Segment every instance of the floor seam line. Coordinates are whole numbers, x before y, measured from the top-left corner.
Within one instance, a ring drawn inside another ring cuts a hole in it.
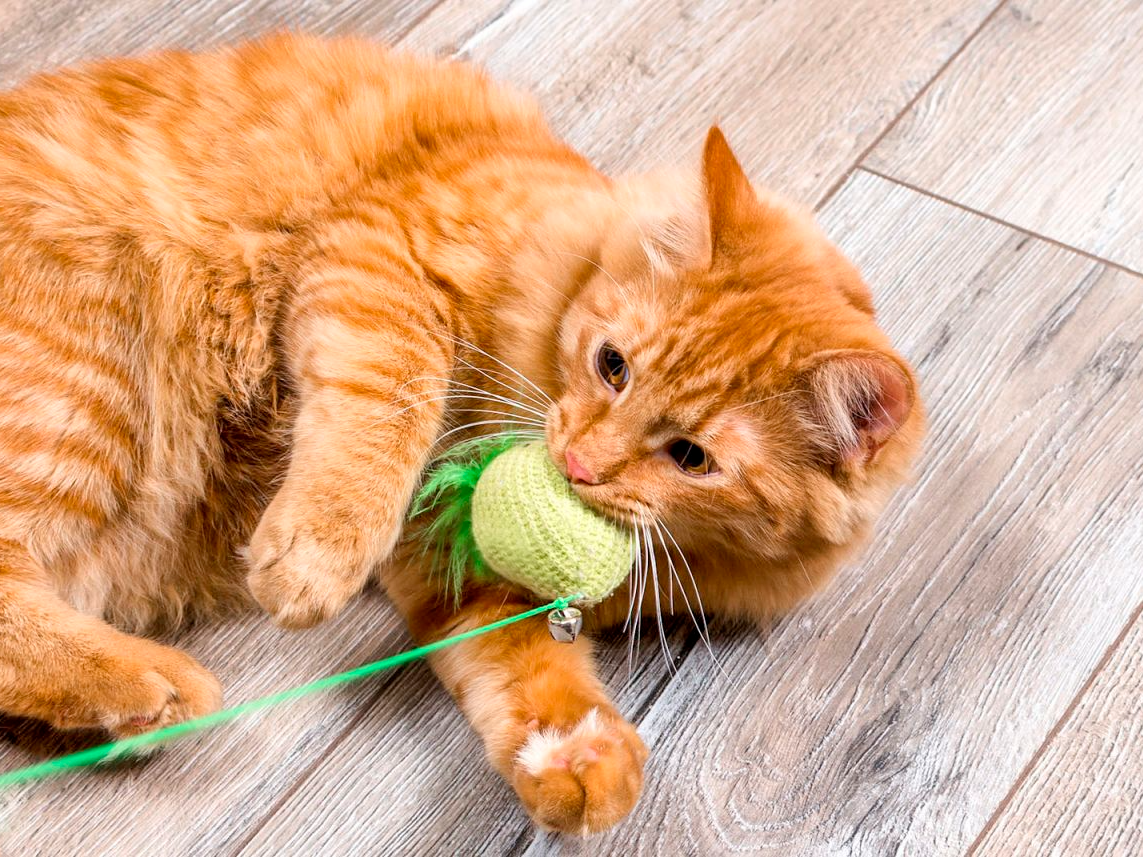
[[[1128,266],[1052,237],[994,215],[908,181],[880,171],[865,165],[860,165],[855,172],[863,172],[894,184],[965,212],[982,218],[1034,239],[1067,251],[1120,272],[1139,278],[1143,278],[1143,271],[1138,271]]]
[[[1027,762],[966,852],[964,857],[974,857],[982,844],[1006,812],[1018,792],[1062,730],[1072,718],[1079,706],[1130,632],[1143,614],[1143,602],[1139,602],[1116,637],[1108,646],[1080,688]]]
[[[952,54],[948,57],[867,146],[858,155],[837,181],[827,189],[825,193],[813,207],[814,212],[820,211],[837,193],[858,169],[862,167],[866,159],[886,138],[946,71],[963,53],[1007,4],[1010,0],[1001,0],[965,38]]]

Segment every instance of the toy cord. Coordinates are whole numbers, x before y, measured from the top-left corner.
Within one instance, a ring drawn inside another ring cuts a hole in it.
[[[107,743],[5,773],[0,775],[0,789],[44,779],[73,770],[92,766],[124,757],[137,750],[201,732],[248,714],[313,694],[335,686],[361,679],[424,657],[434,652],[548,611],[565,609],[580,596],[570,596],[488,624],[339,673],[327,676],[309,683],[262,697],[200,717],[171,725],[154,731]]]

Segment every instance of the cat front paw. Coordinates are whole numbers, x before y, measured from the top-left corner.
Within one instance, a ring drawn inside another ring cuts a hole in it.
[[[264,513],[246,551],[250,571],[246,580],[254,597],[279,625],[295,629],[310,627],[335,616],[365,585],[373,560],[361,533],[314,510],[308,513],[280,492]]]
[[[118,738],[128,737],[204,715],[218,709],[222,700],[221,688],[216,678],[192,657],[174,648],[140,638],[122,636],[112,646],[77,662],[66,680],[52,689],[51,693],[60,700],[52,709],[48,722],[57,729],[101,729]]]
[[[525,807],[536,822],[544,827],[561,832],[587,835],[611,827],[630,812],[642,789],[643,769],[648,753],[635,728],[617,715],[592,708],[573,728],[565,729],[535,727],[515,756],[513,785]]]

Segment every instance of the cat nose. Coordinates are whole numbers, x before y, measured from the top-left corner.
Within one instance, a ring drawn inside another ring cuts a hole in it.
[[[565,460],[569,479],[574,483],[583,483],[591,485],[599,484],[596,478],[576,457],[569,447],[565,452]]]

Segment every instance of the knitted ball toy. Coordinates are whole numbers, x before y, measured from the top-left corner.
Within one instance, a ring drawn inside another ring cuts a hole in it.
[[[411,516],[434,515],[424,529],[425,547],[435,552],[436,568],[444,571],[454,594],[458,596],[467,575],[485,579],[491,572],[546,599],[575,596],[583,603],[595,603],[606,597],[626,578],[634,561],[634,534],[593,511],[580,500],[551,461],[543,442],[506,438],[480,438],[457,445],[436,462],[415,499]]]

